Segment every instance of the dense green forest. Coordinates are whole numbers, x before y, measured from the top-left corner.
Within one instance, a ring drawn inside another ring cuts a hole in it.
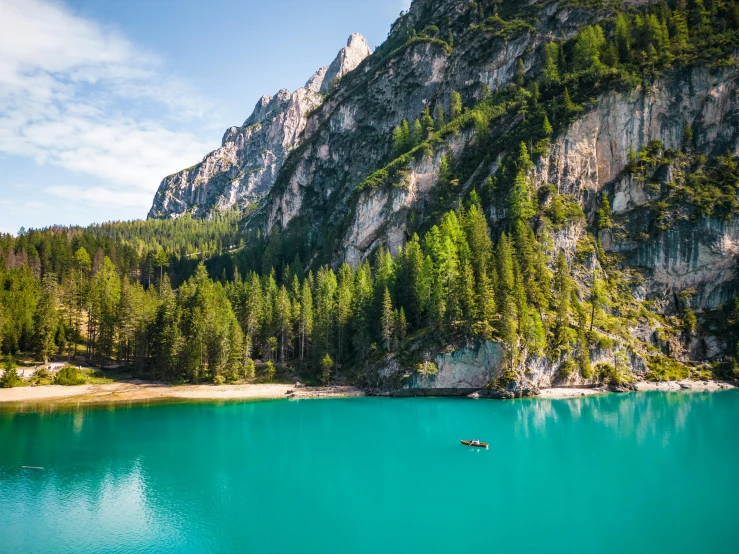
[[[317,245],[302,228],[275,229],[267,236],[244,230],[241,213],[228,213],[210,222],[188,219],[107,224],[88,228],[52,228],[0,237],[0,343],[3,353],[34,352],[41,359],[83,351],[98,366],[119,360],[139,375],[174,381],[233,381],[253,378],[258,367],[270,379],[277,364],[317,380],[344,379],[373,386],[372,364],[391,353],[412,371],[434,371],[423,352],[488,339],[504,344],[506,376],[511,379],[530,357],[563,360],[559,374],[613,382],[629,380],[626,357],[636,345],[628,324],[653,320],[655,327],[687,337],[695,330],[695,315],[687,308],[670,321],[656,315],[630,293],[636,277],[603,251],[599,235],[612,227],[608,195],[600,196],[595,216],[587,219],[577,200],[547,185],[534,191],[532,173],[535,159],[548,149],[550,138],[586,109],[594,95],[610,88],[648,86],[649,80],[673,66],[697,62],[728,64],[739,41],[739,4],[695,0],[670,7],[665,2],[638,9],[620,9],[566,41],[553,38],[540,48],[542,71],[536,79],[527,79],[521,63],[514,82],[493,93],[484,88],[476,105],[463,106],[460,95],[452,94],[447,110],[441,102],[394,129],[386,166],[369,175],[357,191],[384,186],[403,186],[409,161],[444,147],[444,138],[465,128],[475,129],[475,145],[456,158],[445,154],[427,214],[412,224],[413,235],[394,257],[381,247],[355,269],[345,265],[306,265]],[[667,225],[670,208],[685,202],[701,214],[735,215],[739,174],[732,156],[700,160],[689,155],[692,129],[684,129],[684,152],[665,152],[657,142],[631,156],[626,171],[643,175],[659,160],[685,160],[685,179],[668,192],[654,225]],[[501,145],[511,145],[498,173],[462,195],[459,187],[491,152],[505,150]],[[553,246],[552,233],[574,221],[590,230],[571,260]],[[502,20],[503,9],[486,18],[482,2],[476,29],[505,35],[528,31],[525,20]],[[677,362],[667,363],[658,349],[642,345],[649,353],[651,378],[687,376],[690,369]],[[625,344],[611,364],[591,364],[591,352],[615,341]],[[503,136],[490,135],[495,121],[508,116],[523,119]],[[434,28],[424,27],[412,39],[434,38]],[[320,241],[324,252],[335,251],[328,237]],[[489,224],[491,209],[504,216]]]
[[[61,281],[51,271],[38,278],[28,263],[8,265],[1,275],[3,283],[3,349],[7,352],[33,350],[44,359],[56,353],[74,353],[76,343],[86,340],[86,350],[98,365],[117,358],[144,374],[175,381],[230,380],[253,376],[255,357],[281,363],[292,361],[327,379],[334,364],[365,361],[377,353],[402,351],[411,335],[420,332],[440,333],[450,338],[500,338],[508,346],[511,367],[527,352],[543,354],[548,349],[547,330],[555,334],[555,349],[576,349],[583,373],[590,371],[583,339],[571,330],[570,317],[577,312],[580,335],[608,302],[604,292],[595,300],[588,320],[583,319],[584,308],[575,296],[568,265],[561,255],[554,276],[547,267],[546,254],[521,213],[494,247],[478,197],[473,193],[468,206],[450,212],[420,240],[415,235],[395,258],[380,249],[372,266],[367,261],[354,270],[345,264],[336,272],[325,266],[303,277],[287,265],[280,275],[251,272],[242,279],[238,272],[226,283],[211,281],[203,263],[175,294],[165,273],[148,287],[121,274],[107,255],[95,269],[85,247],[76,248],[71,266]],[[530,163],[523,146],[519,162],[524,172]]]

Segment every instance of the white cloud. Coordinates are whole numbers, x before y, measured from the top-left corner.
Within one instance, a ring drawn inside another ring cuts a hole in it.
[[[86,188],[74,186],[52,186],[44,188],[44,192],[52,196],[72,201],[74,204],[81,201],[104,205],[112,205],[121,208],[142,208],[146,209],[151,205],[152,196],[146,192],[133,190],[113,190],[103,187],[90,187]]]
[[[205,102],[187,90],[186,84],[173,77],[161,77],[161,62],[152,54],[141,50],[117,33],[73,14],[62,5],[48,0],[0,0],[0,153],[33,158],[38,164],[56,166],[97,178],[101,185],[94,188],[48,186],[45,190],[51,195],[99,204],[117,202],[121,205],[147,207],[161,178],[199,160],[210,149],[192,134],[172,130],[183,117],[203,116]]]

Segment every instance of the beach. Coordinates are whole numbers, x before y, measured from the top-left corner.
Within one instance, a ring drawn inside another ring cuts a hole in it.
[[[45,401],[64,403],[81,403],[138,402],[171,399],[212,400],[254,400],[288,398],[319,398],[360,396],[364,394],[361,390],[351,387],[296,387],[292,384],[245,384],[223,385],[191,384],[179,385],[131,380],[99,385],[90,384],[74,386],[51,385],[34,387],[28,386],[0,389],[0,403],[19,403]]]

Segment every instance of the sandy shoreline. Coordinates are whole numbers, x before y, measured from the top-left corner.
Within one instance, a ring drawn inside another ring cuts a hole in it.
[[[538,398],[560,399],[567,398],[571,398],[596,395],[599,394],[605,394],[610,392],[603,388],[566,387],[554,387],[550,388],[541,389]]]
[[[289,398],[322,398],[360,396],[364,394],[361,390],[351,387],[303,387],[297,388],[289,384],[249,384],[227,385],[173,385],[162,383],[131,381],[125,381],[107,384],[70,386],[53,385],[32,387],[28,386],[5,389],[0,389],[0,403],[32,403],[38,401],[60,403],[84,403],[135,402],[174,399],[207,400],[255,400]]]
[[[736,388],[733,384],[726,382],[712,380],[706,381],[692,381],[687,379],[682,381],[643,381],[635,383],[636,391],[639,392],[654,391],[677,392],[681,391],[686,392],[714,392]],[[580,387],[556,387],[541,389],[538,398],[550,398],[555,399],[580,397],[612,393],[604,386],[594,388]]]
[[[52,385],[32,387],[28,386],[5,389],[0,389],[0,403],[31,403],[38,402],[64,404],[79,403],[87,404],[125,402],[140,402],[173,399],[194,400],[246,400],[320,398],[365,396],[365,392],[357,388],[345,386],[327,387],[295,387],[289,384],[183,385],[137,381],[122,381],[108,384],[69,386]],[[719,391],[735,388],[732,384],[716,381],[686,381],[642,382],[636,383],[637,391]],[[605,387],[590,388],[582,387],[554,387],[542,389],[538,398],[555,399],[575,398],[610,393]]]

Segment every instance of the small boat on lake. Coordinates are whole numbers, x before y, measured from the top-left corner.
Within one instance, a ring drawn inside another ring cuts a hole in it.
[[[461,440],[461,444],[468,446],[484,448],[488,449],[488,443],[485,443],[478,440],[470,440],[472,441],[465,440]]]

